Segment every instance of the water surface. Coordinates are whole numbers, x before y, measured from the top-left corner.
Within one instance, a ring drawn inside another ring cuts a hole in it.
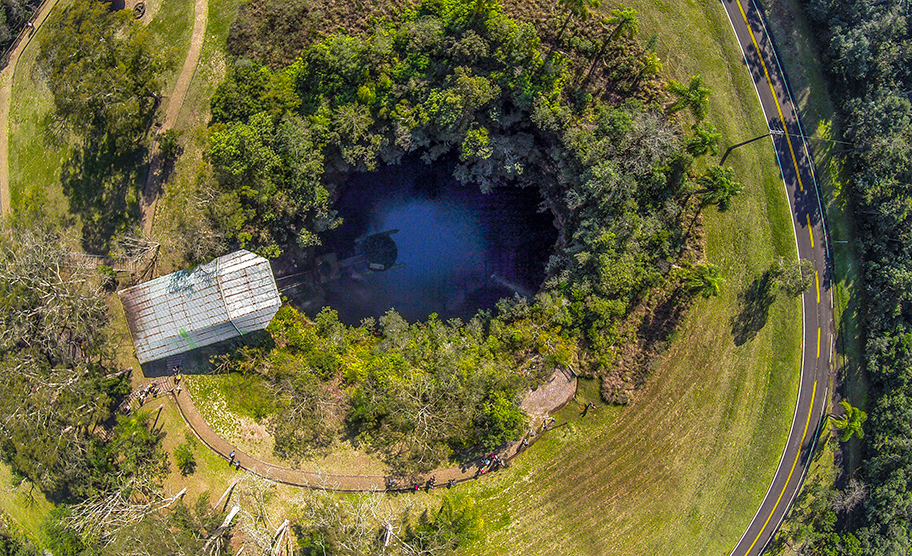
[[[491,309],[499,298],[517,294],[529,296],[536,292],[544,277],[544,268],[557,236],[550,213],[539,212],[541,197],[533,188],[502,187],[483,195],[475,185],[461,185],[452,178],[452,165],[443,163],[428,166],[415,157],[398,165],[381,168],[378,172],[353,174],[343,188],[335,207],[344,221],[342,226],[323,235],[323,246],[318,254],[333,252],[342,260],[355,254],[356,240],[370,234],[398,229],[392,236],[398,246],[398,262],[404,266],[381,272],[343,271],[340,278],[324,284],[324,304],[337,309],[343,322],[356,324],[366,317],[378,317],[393,307],[408,321],[424,320],[433,312],[445,319],[453,317],[470,318],[480,309]]]

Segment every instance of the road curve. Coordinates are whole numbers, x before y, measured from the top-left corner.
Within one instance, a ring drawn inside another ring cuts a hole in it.
[[[813,162],[785,76],[759,8],[753,0],[721,0],[741,48],[769,127],[791,210],[798,255],[813,262],[816,278],[810,289],[803,297],[803,338],[799,393],[787,442],[778,467],[760,507],[731,554],[735,556],[752,556],[760,554],[783,520],[801,485],[825,415],[832,362],[835,329],[832,292],[833,268],[824,212],[813,169]]]

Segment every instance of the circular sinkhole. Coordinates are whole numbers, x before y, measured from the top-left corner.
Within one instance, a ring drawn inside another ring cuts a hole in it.
[[[357,325],[363,318],[378,317],[393,308],[407,321],[425,320],[432,312],[444,319],[458,317],[467,320],[481,310],[490,309],[503,297],[535,295],[544,279],[546,263],[558,236],[551,213],[539,210],[543,199],[535,188],[499,187],[485,195],[474,185],[462,185],[452,177],[454,162],[439,162],[429,166],[413,155],[397,165],[383,167],[374,172],[352,173],[341,187],[334,207],[344,224],[322,235],[322,246],[315,252],[319,279],[319,299],[304,304],[308,313],[314,313],[327,305],[338,311],[341,321]]]

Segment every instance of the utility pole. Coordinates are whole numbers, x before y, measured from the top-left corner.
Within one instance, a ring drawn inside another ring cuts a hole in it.
[[[719,163],[720,166],[723,165],[726,159],[729,155],[732,150],[736,148],[753,142],[767,137],[771,135],[776,135],[781,136],[785,135],[785,132],[781,130],[774,130],[770,129],[768,133],[762,135],[746,141],[728,147],[724,154]]]

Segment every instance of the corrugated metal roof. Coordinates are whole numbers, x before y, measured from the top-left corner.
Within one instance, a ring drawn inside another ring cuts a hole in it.
[[[282,304],[268,260],[244,250],[240,250],[189,270],[182,270],[118,292],[122,299],[133,338],[137,358],[142,363],[161,359],[243,334],[266,328]]]

